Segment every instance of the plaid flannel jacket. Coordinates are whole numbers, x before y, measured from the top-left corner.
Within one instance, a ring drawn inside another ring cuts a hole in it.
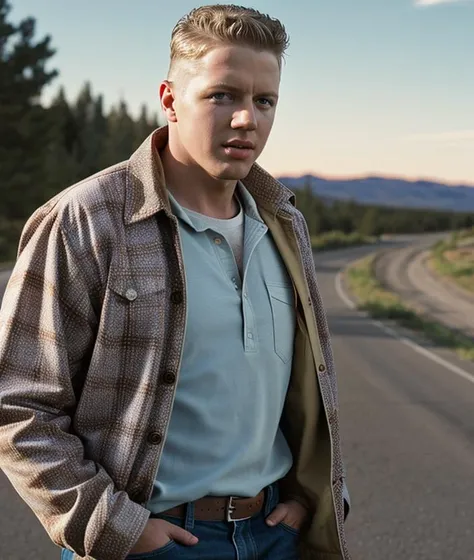
[[[23,230],[17,261],[5,294],[0,315],[0,466],[56,544],[74,550],[78,559],[123,560],[143,531],[150,513],[143,507],[150,495],[166,437],[180,366],[186,311],[186,293],[178,227],[167,198],[160,151],[167,143],[167,126],[153,132],[128,161],[105,170],[60,193],[34,213]],[[255,164],[244,183],[255,199],[291,269],[303,306],[297,334],[294,381],[288,392],[288,438],[296,462],[288,481],[291,492],[307,502],[312,512],[311,525],[302,539],[302,558],[318,560],[349,560],[344,533],[344,472],[339,439],[336,381],[327,324],[315,276],[313,257],[305,221],[293,205],[293,194]]]

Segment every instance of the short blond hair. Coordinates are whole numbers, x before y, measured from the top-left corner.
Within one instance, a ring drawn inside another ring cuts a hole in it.
[[[197,60],[205,56],[210,50],[220,45],[234,45],[250,47],[260,51],[267,51],[276,55],[280,69],[285,52],[289,45],[289,38],[283,25],[279,20],[261,13],[255,9],[229,4],[219,4],[198,7],[194,9],[178,21],[172,32],[170,48],[170,61],[169,76],[177,60]]]

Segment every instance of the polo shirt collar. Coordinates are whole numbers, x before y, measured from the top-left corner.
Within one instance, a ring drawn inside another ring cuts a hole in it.
[[[164,126],[153,131],[127,162],[127,185],[124,212],[124,220],[127,225],[150,217],[154,214],[163,210],[171,215],[170,203],[166,193],[165,176],[160,154],[168,142],[168,126]],[[280,210],[291,214],[294,208],[295,196],[290,190],[276,180],[255,162],[247,176],[241,181],[259,207],[269,211],[274,215]]]
[[[208,224],[205,220],[200,220],[199,216],[189,215],[186,211],[178,202],[169,190],[168,195],[172,212],[175,216],[197,232],[202,232],[210,228]],[[236,192],[243,209],[245,216],[253,219],[263,224],[264,222],[260,215],[254,199],[241,181],[237,182]]]

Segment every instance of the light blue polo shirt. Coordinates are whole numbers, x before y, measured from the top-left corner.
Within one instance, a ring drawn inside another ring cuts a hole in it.
[[[178,217],[185,266],[188,302],[186,331],[181,368],[172,415],[152,496],[147,505],[150,511],[158,513],[179,504],[195,500],[207,495],[248,497],[256,495],[262,488],[285,476],[292,466],[292,455],[279,426],[291,372],[295,326],[295,300],[293,286],[285,266],[249,192],[239,182],[237,191],[244,210],[243,274],[241,278],[232,249],[223,234],[203,216],[185,210],[170,196],[173,212]]]

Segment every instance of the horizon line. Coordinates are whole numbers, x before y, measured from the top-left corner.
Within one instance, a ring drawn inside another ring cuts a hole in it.
[[[451,187],[465,187],[474,188],[474,182],[443,179],[435,177],[423,176],[414,176],[394,175],[372,172],[357,174],[338,175],[334,174],[319,173],[314,171],[303,171],[298,173],[294,172],[284,173],[275,173],[274,175],[277,179],[282,177],[295,179],[310,175],[310,176],[317,177],[329,180],[356,180],[373,178],[377,178],[389,180],[399,180],[411,183],[422,182],[434,183],[444,185]]]

